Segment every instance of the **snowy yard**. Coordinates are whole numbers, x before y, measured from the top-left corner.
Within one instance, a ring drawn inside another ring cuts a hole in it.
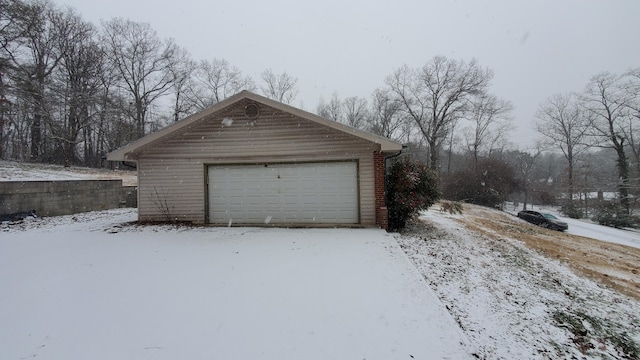
[[[391,235],[376,229],[283,229],[141,226],[126,224],[136,218],[135,210],[124,209],[28,221],[10,226],[6,223],[0,225],[0,358],[8,359],[399,359],[470,358],[464,334],[407,258]]]
[[[16,224],[0,223],[0,331],[2,359],[179,359],[474,359],[638,359],[640,355],[640,302],[574,273],[567,264],[530,249],[516,237],[488,236],[467,228],[457,220],[472,218],[472,209],[462,217],[427,211],[422,223],[399,235],[375,229],[310,229],[220,228],[130,224],[137,217],[133,208],[30,220]],[[473,216],[484,216],[486,209]]]

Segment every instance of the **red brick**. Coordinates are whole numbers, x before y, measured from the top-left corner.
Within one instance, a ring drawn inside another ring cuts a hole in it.
[[[384,157],[382,153],[376,151],[373,155],[374,159],[375,201],[375,210],[376,224],[381,228],[388,230],[388,213],[385,201],[385,178]]]

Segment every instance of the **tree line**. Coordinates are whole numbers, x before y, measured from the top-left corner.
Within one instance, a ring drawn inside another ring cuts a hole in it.
[[[103,165],[103,158],[106,153],[217,102],[242,90],[259,91],[266,96],[282,102],[290,102],[295,97],[297,80],[286,73],[275,73],[270,69],[264,70],[258,83],[223,59],[193,60],[187,51],[171,39],[161,38],[149,24],[118,18],[103,22],[98,26],[86,21],[72,8],[61,8],[46,0],[0,0],[0,158],[37,162],[64,163],[98,167]]]
[[[256,81],[223,59],[194,60],[187,51],[172,40],[159,37],[149,24],[118,18],[103,22],[98,26],[86,21],[73,9],[60,7],[46,0],[0,0],[0,158],[91,166],[100,166],[105,153],[218,102],[242,90],[255,91],[280,102],[292,103],[298,93],[297,79],[285,72],[278,74],[267,68]],[[402,67],[389,76],[385,85],[372,93],[371,101],[358,97],[339,98],[335,92],[327,103],[322,98],[315,112],[325,117],[404,142],[425,142],[431,168],[439,166],[440,149],[454,129],[464,131],[465,140],[477,158],[486,149],[504,145],[510,125],[511,104],[490,94],[488,90],[493,72],[474,61],[467,62],[437,57],[421,68]],[[467,126],[459,127],[464,118],[471,120]]]
[[[321,116],[407,144],[404,155],[423,162],[440,176],[445,196],[466,200],[477,198],[505,200],[509,195],[525,204],[564,196],[563,204],[571,211],[587,207],[581,202],[591,191],[617,191],[621,208],[630,214],[640,187],[640,141],[636,132],[640,121],[640,67],[621,74],[601,73],[593,77],[581,92],[552,95],[540,105],[535,121],[539,133],[537,146],[523,149],[509,141],[513,127],[513,104],[491,93],[493,71],[474,60],[466,61],[437,56],[418,67],[402,66],[392,71],[381,85],[367,97],[341,97],[335,92],[327,99],[321,98],[315,112]],[[59,7],[48,0],[0,0],[0,159],[98,166],[104,166],[103,156],[110,151],[212,105],[242,90],[258,92],[274,100],[291,104],[298,94],[297,77],[265,69],[256,81],[222,58],[196,60],[172,39],[159,37],[149,24],[115,18],[96,25],[86,21],[73,9]]]
[[[581,92],[552,95],[541,105],[537,115],[538,120],[537,128],[542,137],[543,142],[562,153],[566,166],[566,192],[568,196],[567,209],[569,213],[579,212],[574,203],[577,184],[579,177],[599,176],[593,169],[602,165],[589,162],[594,148],[605,149],[614,154],[615,169],[612,173],[617,190],[622,214],[630,215],[639,195],[640,177],[640,68],[634,68],[622,74],[603,72],[592,77]]]
[[[631,216],[637,207],[640,194],[640,103],[640,68],[633,68],[621,74],[605,72],[594,75],[585,85],[582,91],[551,95],[540,104],[536,116],[535,125],[538,134],[536,146],[525,151],[509,149],[485,156],[480,171],[470,171],[469,163],[446,183],[445,194],[458,199],[473,198],[479,202],[493,205],[500,204],[507,199],[523,202],[523,209],[530,203],[561,205],[565,215],[578,218],[591,216],[604,223],[628,226],[640,226],[640,220]]]
[[[408,155],[426,164],[439,174],[445,198],[498,206],[507,200],[521,202],[524,209],[530,203],[561,205],[565,214],[574,217],[587,217],[604,203],[605,194],[615,193],[613,217],[628,217],[637,206],[640,193],[640,68],[633,68],[621,74],[605,72],[594,75],[580,92],[551,95],[540,104],[534,122],[537,132],[536,143],[525,150],[510,141],[513,105],[508,101],[497,97],[489,91],[493,73],[473,60],[468,62],[437,56],[418,68],[400,67],[386,78],[385,85],[373,92],[369,108],[365,99],[351,97],[340,101],[335,92],[328,102],[321,101],[317,111],[320,115],[394,139],[409,145]],[[602,198],[597,200],[598,192]]]

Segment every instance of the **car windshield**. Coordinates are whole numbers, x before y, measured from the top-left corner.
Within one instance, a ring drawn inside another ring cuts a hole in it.
[[[545,218],[550,219],[556,219],[558,218],[550,214],[546,213],[545,213],[543,214],[542,214]]]

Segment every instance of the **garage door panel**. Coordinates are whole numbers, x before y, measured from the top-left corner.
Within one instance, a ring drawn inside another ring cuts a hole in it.
[[[359,223],[357,180],[357,162],[335,162],[330,163],[280,164],[268,165],[209,166],[209,222],[214,223],[231,223],[261,224],[268,218],[271,223]]]

